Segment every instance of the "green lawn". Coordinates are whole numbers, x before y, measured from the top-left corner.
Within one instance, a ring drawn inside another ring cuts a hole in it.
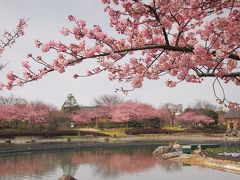
[[[162,127],[162,129],[173,130],[183,131],[184,129],[185,128],[181,128],[177,126],[168,126],[170,125]]]
[[[109,129],[105,129],[101,130],[103,129],[89,128],[82,128],[78,130],[85,131],[92,131],[106,134],[112,136],[110,137],[114,137],[114,135],[117,137],[126,137],[127,135],[125,134],[125,130],[128,128],[119,128]]]

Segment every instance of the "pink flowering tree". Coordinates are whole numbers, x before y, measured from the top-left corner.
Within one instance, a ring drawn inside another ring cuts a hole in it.
[[[73,121],[77,123],[77,124],[84,125],[90,124],[92,117],[90,112],[88,111],[79,110],[75,112],[71,115],[72,122]]]
[[[72,120],[78,124],[86,125],[88,124],[92,124],[94,123],[96,128],[98,128],[98,126],[99,122],[106,121],[108,123],[110,122],[112,118],[110,114],[111,110],[112,110],[111,106],[104,106],[100,107],[95,108],[97,109],[91,110],[81,110],[81,109],[75,112],[71,115]]]
[[[72,38],[72,43],[67,44],[57,41],[50,41],[46,43],[36,40],[36,45],[43,53],[47,53],[51,50],[56,52],[56,58],[51,62],[42,56],[35,56],[28,54],[27,58],[23,63],[24,72],[22,76],[10,71],[7,75],[8,82],[6,82],[4,86],[9,89],[16,85],[20,86],[28,82],[40,79],[51,72],[55,71],[63,73],[67,67],[79,64],[89,59],[94,59],[98,65],[91,69],[87,70],[86,74],[73,74],[74,78],[85,76],[91,76],[106,71],[110,80],[130,82],[132,87],[126,89],[131,90],[142,87],[144,80],[148,79],[153,80],[160,80],[162,75],[167,75],[166,85],[169,87],[174,87],[179,83],[183,81],[191,83],[201,83],[207,78],[212,78],[214,92],[218,102],[234,108],[239,105],[238,103],[228,102],[224,94],[221,98],[215,90],[216,84],[227,83],[231,82],[236,85],[240,85],[240,74],[239,70],[240,52],[239,46],[240,42],[240,2],[235,0],[219,0],[215,1],[209,0],[174,1],[152,0],[147,1],[141,0],[101,0],[105,6],[105,12],[109,15],[110,25],[118,35],[114,37],[104,32],[99,25],[94,25],[92,28],[88,27],[86,22],[71,15],[68,18],[72,25],[70,28],[65,27],[60,31],[64,36],[68,36],[68,39]],[[34,72],[31,68],[30,64],[30,60],[40,64],[39,70]],[[128,91],[124,88],[118,88],[124,92]]]
[[[154,119],[159,118],[159,111],[150,105],[148,104],[130,101],[126,101],[126,102],[121,103],[114,106],[112,111],[111,112],[112,120],[113,122],[122,123],[127,123],[127,125],[129,121],[133,121],[142,122]]]
[[[112,106],[104,106],[97,108],[93,111],[91,115],[92,115],[92,120],[95,121],[96,128],[98,128],[98,124],[100,123],[104,123],[109,125],[109,124],[112,119],[111,113],[112,109]]]
[[[198,125],[196,124],[208,125],[215,122],[213,119],[205,115],[199,114],[198,114],[195,112],[185,112],[180,115],[176,117],[176,120],[181,123],[185,124]]]
[[[29,104],[9,105],[0,105],[0,120],[1,124],[11,123],[15,123],[15,128],[17,128],[18,124],[18,122],[24,122],[31,127],[44,123],[48,122],[49,120],[50,112],[52,111],[52,107],[42,103],[35,103],[33,104]]]
[[[110,123],[121,124],[128,124],[129,121],[135,121],[143,123],[155,119],[159,118],[159,111],[150,105],[143,103],[128,101],[125,102],[110,106],[104,106],[97,108],[94,110],[88,111],[80,110],[71,115],[72,120],[80,124],[87,125],[85,124],[95,123],[96,127],[98,127],[99,123],[104,123],[109,125]]]

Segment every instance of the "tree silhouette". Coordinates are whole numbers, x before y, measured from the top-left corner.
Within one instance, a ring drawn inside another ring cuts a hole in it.
[[[76,100],[72,94],[70,93],[67,97],[67,98],[63,104],[61,108],[62,111],[69,113],[71,113],[79,109],[80,108]]]

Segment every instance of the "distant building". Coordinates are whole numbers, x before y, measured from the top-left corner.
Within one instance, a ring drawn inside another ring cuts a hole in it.
[[[80,106],[79,109],[85,111],[92,111],[100,107],[101,106]]]
[[[230,110],[226,113],[225,118],[227,125],[227,129],[232,131],[233,130],[240,130],[240,111],[234,110],[236,109],[232,109]]]

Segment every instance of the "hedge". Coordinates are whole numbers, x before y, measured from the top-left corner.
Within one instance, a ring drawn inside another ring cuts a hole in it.
[[[133,129],[128,129],[124,132],[128,135],[132,135],[145,134],[171,134],[175,133],[184,132],[180,130],[169,130],[165,129],[153,128],[131,128]]]
[[[80,135],[83,136],[90,135],[96,137],[109,137],[109,135],[97,132],[87,131],[69,130],[56,130],[54,131],[8,131],[0,132],[0,138],[12,138],[20,136],[32,136],[49,137],[66,136],[76,136]]]

